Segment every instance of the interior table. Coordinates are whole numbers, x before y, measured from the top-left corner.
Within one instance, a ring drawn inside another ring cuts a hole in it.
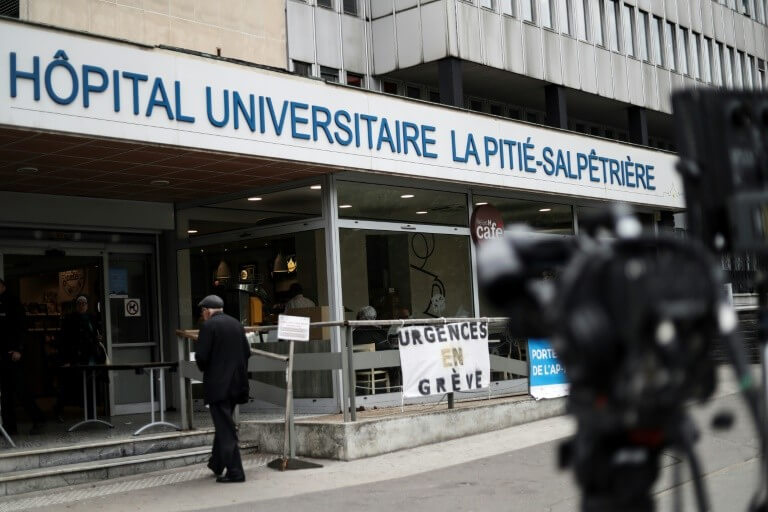
[[[149,362],[147,363],[103,364],[66,366],[61,368],[83,372],[83,395],[84,419],[69,428],[67,431],[71,432],[87,424],[100,424],[114,429],[114,425],[97,417],[96,373],[100,371],[118,371],[132,370],[137,374],[148,373],[150,381],[150,402],[151,420],[136,431],[133,435],[139,435],[151,428],[162,426],[172,427],[176,430],[181,430],[181,426],[165,421],[164,370],[177,368],[178,362]],[[160,385],[159,402],[160,416],[159,421],[156,420],[155,409],[156,400],[155,391],[156,374]],[[87,376],[90,372],[91,376],[91,392],[93,408],[92,417],[88,413],[88,393]]]

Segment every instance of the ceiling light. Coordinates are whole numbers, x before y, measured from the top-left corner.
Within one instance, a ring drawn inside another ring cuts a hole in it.
[[[39,173],[39,169],[34,167],[21,167],[16,170],[17,174],[28,175],[35,175]]]
[[[315,190],[319,190],[323,187],[320,185],[312,185],[310,188],[310,189]]]
[[[246,200],[251,201],[261,201],[262,199],[262,197],[250,197]]]
[[[170,184],[170,181],[166,179],[154,179],[150,181],[150,185],[159,186],[166,186]]]
[[[423,215],[423,214],[427,214],[429,212],[425,211],[417,211],[416,214]]]
[[[400,196],[401,198],[406,199],[412,198],[415,196],[412,194],[405,194]]]
[[[198,230],[194,229],[188,229],[187,232],[189,234],[197,234],[198,232]]]
[[[474,204],[476,205],[474,206],[481,206],[489,204],[486,202],[479,202]]]
[[[352,206],[353,205],[346,204],[344,205],[339,205],[339,208],[351,208]]]
[[[551,210],[551,208],[543,208],[539,209],[539,212],[550,212]]]

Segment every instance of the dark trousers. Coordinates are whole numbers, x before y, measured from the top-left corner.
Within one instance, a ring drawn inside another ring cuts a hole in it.
[[[17,431],[16,404],[17,393],[21,398],[21,403],[30,419],[35,423],[39,423],[43,421],[43,415],[39,408],[36,404],[28,388],[21,382],[20,375],[21,366],[19,362],[5,362],[0,363],[0,411],[2,415],[2,423],[5,430],[10,434],[15,434]]]
[[[233,416],[235,401],[222,401],[209,404],[209,409],[215,429],[215,433],[210,463],[215,473],[221,474],[225,468],[228,476],[236,478],[244,474],[238,442],[238,438]]]

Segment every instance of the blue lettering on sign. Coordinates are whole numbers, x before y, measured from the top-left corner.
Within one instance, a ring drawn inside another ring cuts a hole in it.
[[[502,133],[486,134],[452,128],[441,130],[437,127],[387,115],[336,109],[302,100],[259,95],[243,89],[205,87],[205,105],[188,105],[181,91],[187,90],[181,81],[166,82],[164,78],[128,70],[110,69],[91,64],[77,64],[64,49],[58,49],[48,62],[41,62],[41,56],[19,57],[16,51],[9,52],[9,90],[11,98],[31,97],[40,102],[45,94],[55,105],[66,106],[76,103],[87,109],[95,108],[94,100],[102,95],[108,99],[95,105],[110,108],[116,113],[121,112],[123,99],[129,101],[134,116],[161,117],[172,123],[207,123],[213,127],[301,141],[306,144],[350,146],[392,155],[406,155],[412,159],[438,159],[438,139],[450,137],[451,160],[471,170],[481,168],[520,175],[541,173],[542,178],[580,183],[591,186],[599,185],[629,191],[656,191],[655,165],[635,160],[629,155],[600,154],[595,148],[559,148],[547,141],[538,148],[532,136],[512,138]],[[187,113],[201,111],[204,106],[206,114],[199,119]]]
[[[528,339],[529,375],[529,385],[532,387],[567,383],[565,369],[548,341],[544,339]]]

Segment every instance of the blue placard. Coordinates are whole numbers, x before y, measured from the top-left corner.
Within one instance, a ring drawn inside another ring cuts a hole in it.
[[[530,387],[543,386],[557,384],[567,384],[565,370],[561,362],[559,361],[555,352],[548,341],[544,339],[528,339],[528,354],[530,367],[529,382]]]
[[[128,291],[128,272],[126,268],[109,268],[109,295],[127,295]]]

